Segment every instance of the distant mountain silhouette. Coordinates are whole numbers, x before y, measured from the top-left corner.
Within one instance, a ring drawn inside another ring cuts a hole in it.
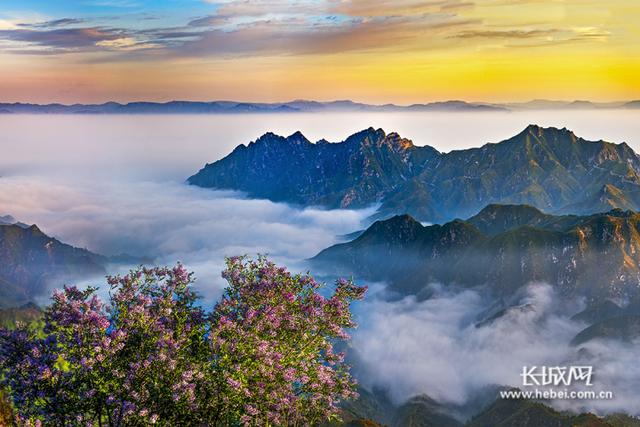
[[[109,102],[101,104],[76,104],[70,105],[56,104],[0,103],[0,114],[20,113],[25,114],[227,114],[250,113],[279,113],[318,112],[407,111],[507,111],[506,107],[495,105],[470,103],[462,101],[450,101],[402,106],[392,104],[378,105],[359,103],[348,100],[325,102],[297,100],[291,102],[277,103],[266,103],[223,101],[200,102],[196,101],[142,102],[132,102],[123,104],[114,102]]]
[[[323,102],[308,100],[299,100],[271,103],[228,101],[186,101],[175,100],[166,102],[158,102],[144,101],[124,103],[109,102],[98,104],[77,104],[67,105],[58,103],[44,104],[19,103],[0,103],[0,114],[199,114],[273,113],[318,112],[380,112],[407,111],[477,112],[531,110],[637,108],[640,101],[598,103],[587,101],[560,101],[540,100],[518,103],[503,103],[469,102],[458,100],[452,100],[406,105],[387,104],[379,105],[362,103],[346,100]]]

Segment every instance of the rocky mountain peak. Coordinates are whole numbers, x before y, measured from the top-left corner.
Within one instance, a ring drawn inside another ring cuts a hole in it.
[[[310,141],[303,135],[301,131],[300,132],[299,130],[285,138],[287,139],[286,140],[291,143],[298,144],[303,144],[310,143]]]
[[[245,148],[241,146],[224,158],[206,166],[187,181],[192,184],[204,187],[231,189],[247,192],[250,196],[300,204],[358,208],[382,202],[378,218],[406,212],[423,221],[443,223],[457,217],[468,218],[490,203],[525,204],[551,212],[596,213],[616,207],[640,209],[640,158],[627,146],[601,141],[588,141],[578,137],[566,128],[544,127],[532,124],[515,137],[481,147],[442,153],[428,146],[417,146],[396,133],[370,127],[350,136],[344,142],[328,143],[324,139],[313,145],[299,131],[285,138],[268,132]]]
[[[356,133],[352,135],[345,140],[345,144],[350,145],[374,145],[381,141],[385,139],[386,135],[385,131],[381,129],[374,129],[372,126],[366,129]]]
[[[406,138],[402,138],[399,134],[395,132],[390,132],[382,141],[382,143],[387,145],[395,151],[405,151],[410,149],[414,147],[414,145],[412,141]]]
[[[545,140],[550,142],[563,141],[568,141],[575,143],[579,138],[570,130],[565,127],[561,128],[553,127],[543,127],[536,124],[529,124],[518,136],[524,136],[529,135],[535,137],[537,141]]]
[[[285,138],[272,132],[267,132],[262,135],[254,142],[250,143],[249,146],[256,146],[265,145],[269,144],[273,142],[281,142],[285,140]]]
[[[361,237],[364,240],[372,239],[375,240],[384,240],[388,239],[395,240],[412,240],[419,234],[423,227],[421,223],[416,220],[408,214],[404,214],[402,215],[397,215],[385,220],[376,221]]]
[[[640,268],[640,215],[630,211],[617,210],[586,216],[567,215],[557,216],[539,213],[533,216],[521,215],[527,212],[538,212],[526,206],[506,206],[492,222],[481,222],[477,216],[466,221],[455,220],[443,225],[422,226],[410,217],[404,215],[377,222],[354,241],[337,245],[323,250],[312,261],[326,264],[330,262],[339,274],[346,272],[365,278],[381,278],[389,282],[399,292],[419,295],[429,281],[467,286],[488,285],[497,295],[508,296],[532,281],[542,281],[556,285],[561,296],[583,296],[589,298],[640,298],[640,292],[637,286]],[[487,210],[500,211],[499,207],[493,206]]]

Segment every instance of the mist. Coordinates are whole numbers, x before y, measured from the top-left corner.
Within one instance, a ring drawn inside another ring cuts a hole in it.
[[[498,142],[516,135],[529,124],[570,128],[579,136],[592,140],[602,139],[616,143],[625,142],[640,153],[640,121],[636,110],[585,110],[581,111],[547,111],[448,113],[441,112],[276,114],[124,116],[104,115],[0,115],[0,127],[3,133],[0,142],[4,155],[0,157],[0,176],[20,174],[39,174],[72,177],[85,176],[95,180],[170,180],[181,182],[199,170],[205,163],[215,161],[229,153],[236,145],[249,143],[268,131],[287,136],[299,130],[310,140],[315,142],[323,138],[335,142],[342,141],[352,134],[369,127],[381,128],[388,132],[395,131],[419,145],[430,145],[443,152],[479,146],[488,142]]]
[[[82,247],[103,255],[118,255],[123,253],[151,258],[158,265],[171,265],[180,260],[197,275],[196,289],[210,302],[219,296],[225,284],[219,275],[223,268],[225,256],[267,254],[275,261],[297,272],[304,268],[304,261],[322,249],[336,242],[338,236],[364,227],[375,208],[359,210],[326,210],[315,208],[297,208],[264,200],[251,200],[238,193],[203,189],[174,182],[73,182],[42,177],[25,176],[0,178],[0,212],[9,212],[21,221],[36,224],[47,234],[78,247]]]
[[[523,388],[521,375],[523,366],[553,366],[590,365],[594,367],[594,391],[614,391],[614,400],[558,400],[547,402],[558,409],[595,412],[602,415],[618,412],[640,415],[638,392],[640,369],[635,361],[640,350],[640,343],[623,343],[615,341],[595,340],[574,348],[569,342],[586,324],[571,320],[571,316],[583,309],[581,301],[563,302],[550,284],[532,283],[522,289],[517,302],[503,315],[491,321],[481,322],[488,314],[487,310],[494,302],[486,296],[485,289],[453,290],[438,284],[429,285],[434,296],[422,301],[412,295],[392,302],[384,298],[369,298],[361,308],[360,327],[353,333],[354,364],[360,382],[365,388],[385,390],[397,405],[416,395],[426,394],[444,405],[461,406],[478,397],[486,397],[487,391],[494,386]]]

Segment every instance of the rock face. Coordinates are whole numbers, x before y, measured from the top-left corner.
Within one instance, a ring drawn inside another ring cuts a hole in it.
[[[436,282],[469,286],[488,284],[500,297],[507,297],[530,281],[542,281],[554,284],[564,296],[585,296],[591,299],[628,297],[636,300],[640,294],[640,215],[630,211],[614,210],[607,213],[584,216],[567,215],[559,216],[548,215],[530,206],[512,205],[491,205],[466,221],[457,220],[441,225],[424,226],[407,214],[375,223],[353,241],[333,246],[320,253],[310,261],[319,267],[330,266],[342,274],[352,274],[359,278],[388,281],[401,294],[418,294],[427,284]]]
[[[548,212],[585,214],[608,211],[615,208],[639,210],[640,204],[640,159],[628,145],[597,141],[586,141],[566,129],[547,128],[531,125],[518,135],[496,144],[487,144],[479,148],[441,153],[430,147],[419,147],[395,133],[386,134],[383,130],[370,128],[351,136],[342,143],[310,142],[299,132],[285,138],[269,133],[246,146],[240,145],[228,156],[205,167],[188,179],[188,183],[202,187],[241,190],[255,197],[306,205],[359,208],[381,201],[379,216],[407,213],[421,221],[444,222],[456,218],[469,216],[491,203],[514,204],[527,204]]]
[[[67,280],[96,275],[104,275],[107,258],[95,254],[87,250],[72,247],[46,235],[35,225],[26,227],[16,224],[11,225],[0,225],[0,308],[21,305],[44,293],[48,292],[48,286],[55,284],[60,287]]]
[[[438,156],[438,152],[431,148],[414,147],[411,142],[394,133],[386,135],[383,131],[371,128],[351,136],[344,143],[334,144],[323,141],[313,144],[298,132],[286,138],[268,133],[247,146],[241,145],[223,160],[207,166],[187,180],[190,184],[206,187],[234,189],[244,191],[253,196],[308,205],[322,205],[334,207],[360,207],[365,206],[381,198],[406,178],[416,174],[421,169],[413,164],[417,161],[425,162]]]

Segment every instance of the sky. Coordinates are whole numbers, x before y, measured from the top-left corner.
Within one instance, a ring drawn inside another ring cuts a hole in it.
[[[296,0],[64,0],[0,0],[0,102],[77,103],[222,99],[273,102],[301,99],[331,100],[351,99],[363,102],[407,104],[452,99],[494,102],[548,99],[610,101],[640,99],[640,2],[633,0]]]

